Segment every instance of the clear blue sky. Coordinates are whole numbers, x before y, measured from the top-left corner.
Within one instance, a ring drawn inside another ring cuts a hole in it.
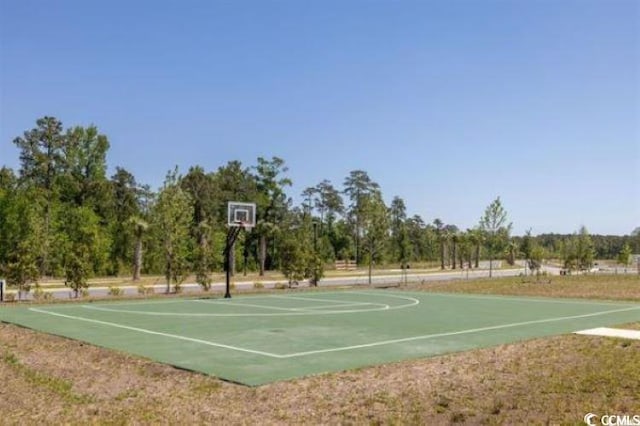
[[[387,202],[396,194],[405,199],[409,212],[430,221],[437,217],[463,228],[476,225],[486,206],[499,194],[518,235],[531,227],[534,233],[575,231],[583,224],[593,233],[627,234],[640,223],[640,2],[633,0],[593,0],[293,1],[64,1],[0,0],[0,164],[18,168],[18,153],[11,141],[45,115],[57,116],[66,126],[95,124],[110,138],[110,174],[117,164],[133,172],[139,181],[158,187],[168,169],[177,164],[183,172],[196,163],[211,171],[235,158],[250,166],[258,156],[280,156],[287,162],[294,185],[288,193],[298,201],[301,190],[326,178],[340,187],[349,170],[364,169],[381,185]]]

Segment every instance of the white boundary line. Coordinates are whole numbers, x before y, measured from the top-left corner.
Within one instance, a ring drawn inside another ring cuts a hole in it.
[[[201,313],[177,312],[158,312],[120,309],[113,309],[106,306],[92,305],[81,305],[82,308],[92,310],[151,316],[204,317],[263,317],[286,316],[327,315],[373,312],[402,309],[418,305],[421,302],[415,298],[407,296],[401,296],[390,294],[373,294],[357,292],[346,292],[343,294],[354,294],[371,295],[401,299],[410,302],[403,305],[389,306],[391,305],[372,302],[360,302],[314,298],[311,297],[307,298],[291,296],[268,296],[269,299],[274,298],[304,300],[310,300],[320,302],[330,302],[335,304],[335,310],[329,310],[323,311],[316,308],[292,308],[272,307],[265,305],[256,305],[246,304],[239,302],[227,302],[219,300],[210,301],[198,299],[191,299],[183,301],[185,302],[197,302],[233,306],[245,306],[287,311],[280,313]],[[376,306],[378,307],[355,309],[340,309],[348,305],[359,306]]]
[[[243,348],[236,346],[226,345],[195,338],[191,338],[184,336],[154,331],[137,327],[133,327],[115,323],[91,319],[87,318],[47,311],[42,309],[34,308],[29,308],[29,310],[40,313],[76,320],[114,327],[132,331],[172,338],[206,345],[216,347],[244,352],[276,358],[281,358],[281,356],[267,352]]]
[[[196,299],[190,301],[194,302],[214,304],[226,304],[229,306],[243,306],[260,308],[286,311],[293,312],[303,312],[309,309],[334,308],[339,308],[357,306],[370,306],[370,305],[382,307],[387,310],[390,306],[386,304],[374,303],[362,303],[364,302],[353,303],[341,301],[335,301],[340,303],[333,303],[333,305],[324,305],[292,308],[278,307],[267,305],[250,304],[239,302],[228,302],[213,300]],[[316,300],[310,298],[290,297],[278,297],[282,299],[311,300]],[[318,301],[326,301],[323,299],[315,299]]]
[[[444,337],[474,333],[528,325],[542,323],[555,322],[573,319],[597,316],[613,313],[640,309],[640,305],[636,307],[598,312],[594,313],[570,316],[529,321],[477,328],[445,333],[441,333],[389,340],[358,345],[347,346],[335,348],[310,351],[287,354],[280,357],[285,358],[291,358],[315,354],[341,351],[379,346],[419,340],[425,340],[440,337]]]
[[[393,307],[387,304],[375,303],[349,303],[345,304],[335,305],[337,304],[329,305],[325,305],[311,306],[300,308],[295,308],[292,310],[307,311],[312,311],[320,309],[334,308],[339,308],[359,306],[367,306],[369,305],[374,306],[378,306],[383,308],[379,310],[387,310]],[[367,310],[357,311],[360,312],[370,312]],[[340,310],[335,312],[341,312]]]
[[[230,306],[242,306],[259,308],[286,311],[291,312],[296,310],[292,308],[277,307],[266,305],[251,304],[247,303],[235,302],[226,302],[222,301],[210,300],[197,299],[195,300],[191,300],[191,302],[203,303],[208,304],[220,304]]]
[[[388,340],[364,344],[285,354],[275,354],[263,351],[255,350],[217,343],[204,340],[166,333],[158,332],[141,328],[133,327],[115,323],[56,313],[36,308],[28,308],[32,311],[65,318],[89,322],[138,332],[183,340],[215,347],[233,350],[260,355],[272,358],[285,359],[310,355],[359,349],[413,341],[468,334],[542,323],[557,322],[572,319],[584,318],[604,315],[615,313],[635,310],[639,310],[640,306],[626,308],[585,314],[552,318],[505,324],[450,332],[416,336],[405,338]]]
[[[301,300],[306,301],[313,301],[328,302],[336,304],[351,304],[358,305],[356,304],[369,305],[376,303],[357,302],[342,300],[327,299],[311,297],[289,296],[278,296],[272,295],[274,296],[269,296],[270,298],[283,299]],[[343,294],[352,294],[356,292],[346,292]]]

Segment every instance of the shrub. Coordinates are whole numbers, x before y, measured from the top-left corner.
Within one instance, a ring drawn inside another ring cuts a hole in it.
[[[111,286],[110,288],[109,286],[108,294],[111,296],[120,296],[124,294],[124,290],[122,288],[115,286]]]
[[[54,299],[53,298],[53,294],[49,292],[44,291],[40,286],[37,286],[33,293],[33,296],[34,300],[38,301],[43,300],[45,301]]]
[[[37,285],[33,293],[33,296],[34,300],[41,300],[45,298],[45,291],[38,285]]]
[[[264,288],[264,284],[260,282],[254,282],[253,287],[256,289],[262,289]]]
[[[151,295],[155,293],[154,287],[152,286],[146,286],[142,284],[141,284],[137,286],[137,288],[138,294],[143,295]]]

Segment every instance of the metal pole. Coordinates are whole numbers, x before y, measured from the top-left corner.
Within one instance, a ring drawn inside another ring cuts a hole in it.
[[[4,280],[0,280],[0,302],[3,302],[4,300],[5,282]]]
[[[230,261],[230,252],[237,237],[242,229],[243,227],[239,226],[230,229],[227,236],[225,250],[225,260],[226,278],[226,282],[225,293],[224,298],[231,298],[230,289],[230,270],[231,266]]]
[[[231,298],[230,289],[230,255],[229,250],[227,250],[225,256],[226,281],[226,289],[225,293],[224,298]]]

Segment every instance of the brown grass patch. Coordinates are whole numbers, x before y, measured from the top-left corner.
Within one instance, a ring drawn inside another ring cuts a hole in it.
[[[46,423],[84,424],[89,423],[151,424],[162,423],[268,424],[313,423],[343,424],[348,423],[444,424],[451,423],[483,424],[560,423],[579,424],[586,413],[640,414],[640,341],[568,335],[431,358],[316,376],[252,388],[226,383],[215,378],[180,370],[141,358],[10,325],[0,324],[0,411],[3,424]],[[638,280],[628,276],[612,280],[600,277],[588,281],[580,277],[554,278],[551,284],[518,283],[518,279],[431,284],[419,287],[428,291],[463,291],[534,295],[638,300]],[[640,328],[639,322],[630,327]]]
[[[537,278],[533,277],[510,277],[494,279],[477,279],[465,281],[445,281],[410,285],[406,288],[435,292],[488,294],[515,295],[598,299],[640,301],[640,275],[580,275],[578,276],[550,276]]]

